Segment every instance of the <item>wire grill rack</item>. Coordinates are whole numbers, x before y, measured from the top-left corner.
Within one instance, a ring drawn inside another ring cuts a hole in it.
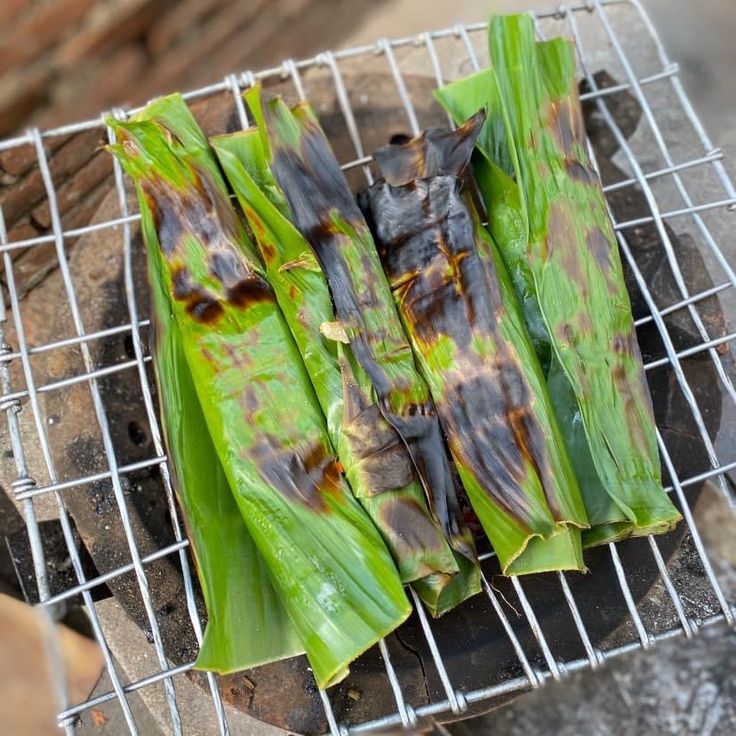
[[[81,594],[104,657],[112,689],[80,704],[65,702],[58,724],[73,734],[78,713],[117,698],[131,733],[138,732],[128,697],[133,691],[163,686],[171,733],[184,731],[174,684],[192,665],[170,666],[151,597],[146,565],[159,558],[176,556],[182,568],[189,615],[198,642],[203,628],[197,611],[185,537],[175,502],[146,366],[148,358],[140,332],[148,323],[140,318],[131,263],[131,229],[139,215],[129,210],[123,175],[115,163],[120,212],[117,218],[71,230],[63,230],[45,144],[50,139],[105,125],[101,118],[47,131],[32,130],[22,136],[0,142],[0,151],[31,144],[35,149],[51,215],[52,234],[9,243],[0,212],[0,246],[8,291],[0,301],[0,409],[5,413],[16,476],[7,480],[25,516],[39,593],[38,608],[50,617],[58,603]],[[332,734],[366,732],[389,727],[408,728],[428,719],[460,717],[471,705],[540,686],[578,669],[596,667],[611,657],[674,636],[692,637],[700,628],[721,621],[733,623],[736,613],[715,571],[692,513],[687,490],[710,478],[729,497],[725,475],[736,468],[736,458],[709,436],[698,401],[683,368],[683,361],[696,354],[709,355],[727,404],[736,407],[736,392],[724,357],[736,332],[711,336],[698,307],[717,293],[723,300],[736,284],[736,274],[717,243],[707,217],[712,209],[720,217],[736,207],[736,193],[716,150],[698,120],[647,16],[637,3],[608,0],[533,15],[540,35],[570,34],[576,41],[580,69],[590,88],[583,98],[593,102],[617,143],[630,178],[605,187],[607,191],[638,186],[650,209],[646,217],[615,223],[619,244],[651,312],[637,324],[652,322],[660,332],[666,356],[647,365],[647,370],[669,364],[697,428],[711,467],[695,476],[679,478],[665,442],[658,436],[663,463],[670,476],[667,490],[676,496],[707,583],[710,604],[694,611],[683,600],[684,592],[669,572],[656,538],[648,538],[648,549],[658,570],[672,624],[659,631],[637,607],[617,545],[608,545],[618,592],[626,603],[631,639],[605,651],[595,645],[584,620],[593,613],[580,610],[566,576],[559,573],[559,582],[585,656],[561,662],[548,632],[542,630],[523,582],[515,578],[511,582],[521,609],[521,624],[530,627],[538,651],[532,655],[517,636],[518,627],[487,578],[482,579],[490,617],[505,632],[518,659],[519,676],[482,683],[472,690],[455,687],[442,657],[443,642],[414,596],[418,616],[444,695],[429,704],[416,705],[405,693],[385,641],[378,644],[385,668],[385,682],[396,704],[393,712],[367,723],[345,725],[337,722],[328,693],[320,693]],[[301,75],[317,66],[329,71],[356,157],[343,165],[371,175],[341,67],[352,60],[371,65],[383,57],[407,117],[399,123],[418,133],[420,123],[405,82],[400,52],[407,49],[423,54],[423,65],[440,86],[447,79],[438,46],[449,45],[464,72],[482,67],[485,23],[477,23],[323,55],[255,73],[231,75],[221,82],[185,95],[189,100],[231,90],[242,125],[248,125],[240,91],[258,79],[289,79],[300,97],[307,97]],[[86,333],[64,241],[105,228],[118,230],[124,254],[127,315],[124,325]],[[47,392],[63,392],[80,383],[88,386],[103,442],[107,471],[83,477],[64,478],[57,472],[39,396]],[[131,572],[135,575],[149,624],[157,668],[143,679],[128,683],[117,669],[91,594],[96,587]],[[12,252],[45,244],[53,243],[74,328],[73,336],[42,344],[29,344],[23,322],[23,306],[15,289]],[[86,580],[64,495],[109,478],[128,543],[129,561],[113,571]],[[122,369],[139,381],[155,455],[133,464],[119,464],[110,430],[110,418],[98,385],[101,378]],[[143,557],[131,528],[129,509],[121,478],[136,469],[160,467],[175,542]],[[626,233],[643,224],[655,225],[680,295],[673,304],[657,305],[631,252]],[[77,583],[61,593],[51,594],[34,504],[45,493],[54,498]],[[685,221],[693,227],[710,270],[719,275],[712,287],[690,294],[665,222]],[[649,143],[647,156],[636,155],[607,106],[608,94],[628,89],[641,106]],[[77,345],[83,360],[83,372],[39,386],[32,370],[31,355]],[[134,359],[111,366],[96,366],[90,345],[118,332],[132,337]],[[663,86],[680,119],[677,137],[688,141],[686,158],[674,151],[649,91]],[[663,320],[681,310],[688,312],[702,340],[679,353]],[[637,28],[638,38],[645,38],[656,66],[642,70],[618,28]],[[593,59],[601,51],[620,72],[620,85],[603,89],[595,85]],[[209,675],[213,732],[228,733],[227,715],[213,675]],[[699,202],[693,195],[707,171],[716,183],[718,194]],[[26,449],[34,444],[39,449],[44,468],[29,468]],[[680,198],[676,206],[665,205],[658,186]],[[20,409],[31,412],[33,422],[21,433]],[[11,375],[22,376],[23,389],[11,386]],[[17,347],[6,343],[9,322]],[[596,37],[600,46],[593,49],[585,39]],[[35,482],[38,475],[49,479],[44,486]],[[9,370],[15,361],[21,365],[18,374]]]

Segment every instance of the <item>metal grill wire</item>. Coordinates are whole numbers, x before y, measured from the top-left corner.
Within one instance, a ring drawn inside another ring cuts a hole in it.
[[[0,211],[0,245],[9,292],[0,299],[0,408],[6,416],[16,475],[10,486],[25,516],[39,591],[39,608],[51,624],[56,606],[81,593],[105,659],[112,690],[78,705],[64,701],[58,722],[71,734],[78,713],[117,698],[131,734],[139,732],[126,696],[134,691],[163,685],[172,734],[183,732],[173,682],[193,665],[169,667],[153,609],[145,564],[169,555],[177,555],[183,574],[188,611],[198,642],[203,630],[196,609],[185,539],[174,498],[164,449],[145,365],[148,360],[140,334],[149,321],[139,319],[132,274],[131,226],[140,216],[129,211],[122,172],[116,161],[114,171],[121,215],[113,220],[63,231],[43,140],[105,125],[96,119],[40,133],[37,129],[0,143],[0,151],[31,143],[35,148],[50,207],[53,234],[9,243]],[[684,490],[711,478],[734,506],[723,475],[736,468],[736,459],[720,460],[706,429],[700,409],[682,368],[682,361],[695,354],[707,353],[714,366],[725,397],[736,405],[736,391],[716,348],[730,344],[736,333],[711,338],[698,311],[698,302],[736,287],[736,276],[703,217],[707,210],[736,209],[736,193],[716,150],[697,118],[647,16],[636,1],[612,0],[588,3],[534,16],[541,37],[541,21],[555,22],[555,33],[566,33],[575,38],[579,64],[591,90],[583,97],[593,101],[615,138],[632,177],[606,187],[607,192],[638,184],[651,212],[645,217],[615,224],[619,244],[652,313],[637,321],[637,326],[653,321],[660,332],[667,357],[648,363],[647,370],[669,364],[690,409],[712,467],[692,478],[678,478],[666,446],[658,435],[660,451],[671,480],[667,490],[676,495],[719,612],[689,617],[676,582],[668,571],[656,540],[650,536],[648,543],[677,622],[671,628],[652,634],[638,611],[615,543],[609,545],[610,557],[635,635],[630,642],[602,652],[593,643],[564,573],[558,579],[586,656],[565,663],[558,660],[538,621],[520,579],[511,580],[522,611],[541,653],[544,667],[537,666],[534,653],[524,650],[494,588],[484,576],[483,590],[518,659],[522,676],[462,692],[453,685],[442,657],[442,642],[435,639],[431,624],[415,595],[413,600],[445,697],[426,706],[407,703],[385,642],[378,644],[397,711],[377,720],[348,728],[336,722],[328,694],[320,692],[332,734],[364,732],[394,726],[411,727],[423,718],[462,713],[468,705],[559,679],[570,671],[597,666],[612,656],[682,634],[690,638],[699,628],[723,620],[733,624],[735,613],[714,571]],[[426,66],[441,87],[444,78],[435,42],[455,42],[472,70],[481,67],[474,39],[483,42],[486,23],[478,23],[333,53],[327,52],[305,61],[286,60],[281,66],[256,73],[247,72],[185,95],[189,99],[232,90],[241,125],[249,124],[239,92],[259,79],[288,78],[301,98],[307,98],[300,72],[322,66],[331,74],[337,99],[355,150],[355,159],[342,167],[360,169],[370,184],[371,172],[339,64],[349,59],[368,59],[377,54],[385,58],[412,133],[421,129],[394,50],[414,46],[426,50]],[[81,318],[63,241],[105,228],[118,228],[122,233],[127,323],[87,334]],[[89,386],[109,470],[80,478],[60,479],[56,472],[38,395],[80,383]],[[75,332],[73,336],[42,345],[28,345],[13,275],[12,251],[54,242]],[[149,676],[126,685],[116,667],[90,593],[94,587],[133,571],[151,628],[158,669]],[[130,563],[88,581],[85,577],[62,493],[106,479],[111,481],[130,552]],[[156,456],[128,465],[118,465],[97,380],[112,372],[136,369]],[[120,477],[135,470],[159,467],[176,542],[142,558],[132,533]],[[656,305],[627,243],[626,230],[647,223],[655,225],[681,298],[663,309]],[[704,245],[727,278],[699,293],[689,293],[664,223],[678,217],[692,222]],[[77,584],[51,597],[33,499],[51,493],[56,503]],[[625,89],[635,96],[643,111],[643,121],[665,166],[646,172],[607,107],[607,95]],[[676,163],[644,91],[647,84],[668,84],[700,153]],[[608,17],[611,5],[630,5],[628,20],[644,28],[662,68],[647,76],[639,77]],[[592,75],[581,24],[597,23],[623,74],[620,85],[599,90]],[[36,386],[30,356],[71,346],[80,347],[85,371],[62,380]],[[89,342],[128,332],[131,336],[135,359],[111,366],[94,367]],[[703,342],[677,353],[663,318],[686,309]],[[708,168],[723,190],[723,196],[695,204],[682,174]],[[651,186],[656,180],[672,181],[685,206],[663,211]],[[38,487],[26,462],[23,443],[39,445],[49,483]],[[213,723],[222,735],[228,732],[225,713],[213,675],[209,675]],[[23,405],[30,407],[35,433],[22,435],[18,415]],[[10,362],[20,361],[25,389],[12,390]],[[7,295],[17,345],[15,350],[5,341]],[[63,672],[57,667],[56,686],[63,691]],[[127,113],[117,109],[112,114],[123,119]]]

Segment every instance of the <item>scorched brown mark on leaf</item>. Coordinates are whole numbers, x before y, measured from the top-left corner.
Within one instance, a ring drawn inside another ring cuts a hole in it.
[[[624,356],[628,356],[637,365],[642,365],[642,360],[641,353],[635,331],[632,328],[632,332],[616,335],[612,338],[611,345],[612,349],[619,359],[625,360]],[[644,373],[637,370],[636,375],[633,379],[632,389],[635,385],[635,392],[640,394],[640,399],[643,403],[643,407],[654,422],[654,417],[651,397]]]
[[[325,495],[338,493],[342,484],[340,469],[335,457],[328,452],[324,444],[318,444],[302,449],[296,447],[284,448],[278,439],[267,434],[258,445],[246,451],[256,464],[263,479],[290,501],[301,503],[315,512],[323,512],[327,510]]]
[[[242,258],[236,251],[229,250],[215,250],[210,257],[211,275],[222,284],[228,301],[232,304],[241,308],[246,308],[257,303],[265,301],[275,301],[275,297],[269,284],[260,276],[247,269]]]
[[[212,198],[205,178],[197,178],[189,190],[177,190],[162,180],[153,179],[144,181],[141,185],[148,205],[152,213],[162,253],[168,257],[174,253],[185,233],[189,232],[195,235],[206,247],[227,237],[226,233],[234,233],[233,220],[223,207],[217,207]]]
[[[438,405],[447,430],[449,442],[454,454],[462,460],[496,503],[520,523],[525,525],[529,514],[528,502],[521,489],[527,471],[516,433],[508,419],[514,407],[504,406],[505,400],[499,391],[493,374],[485,371],[471,378],[458,378],[447,384],[447,395]],[[532,446],[538,444],[533,441],[523,444]],[[495,387],[493,394],[489,393],[489,387]]]
[[[359,306],[365,305],[369,307],[373,307],[380,303],[376,290],[376,285],[373,276],[373,267],[367,255],[364,255],[361,259],[362,272],[367,276],[362,280],[363,294],[358,297]]]
[[[597,183],[597,178],[594,172],[589,167],[582,164],[575,158],[565,158],[564,161],[565,169],[569,177],[584,184],[593,184]]]
[[[370,378],[382,414],[401,436],[432,505],[432,510],[454,548],[472,558],[473,552],[458,536],[463,523],[437,417],[428,412],[425,416],[408,417],[403,410],[403,393],[425,394],[426,388],[405,359],[395,363],[401,368],[395,373],[389,370],[393,360],[403,353],[410,358],[411,351],[393,309],[377,257],[369,258],[373,248],[368,227],[328,142],[317,124],[305,119],[310,114],[296,107],[294,115],[301,127],[298,144],[285,144],[272,135],[272,171],[290,207],[294,223],[310,244],[326,277],[337,317],[348,329],[351,350],[357,362]],[[356,249],[367,258],[359,272],[348,256],[348,249]],[[386,337],[377,333],[372,317],[382,312],[386,314]],[[377,281],[365,284],[366,274]],[[432,404],[428,394],[426,404]]]
[[[269,263],[273,262],[277,255],[275,247],[271,244],[267,242],[261,242],[260,246],[265,258]]]
[[[415,182],[414,188],[383,186],[382,213],[378,215],[377,238],[383,247],[384,268],[413,329],[425,345],[433,345],[440,336],[450,336],[461,349],[466,348],[472,338],[472,328],[476,321],[478,309],[484,310],[487,286],[477,254],[467,249],[466,244],[472,241],[472,227],[469,215],[463,207],[457,207],[451,193],[455,184],[455,177],[442,176]],[[482,314],[487,323],[496,324],[492,309]],[[402,223],[393,229],[389,223]]]
[[[618,295],[621,291],[618,280],[613,272],[615,255],[612,251],[616,247],[606,235],[599,227],[593,227],[588,233],[586,237],[586,245],[590,253],[594,256],[595,260],[604,276],[608,290],[611,295]]]
[[[250,307],[263,302],[275,302],[275,297],[273,291],[268,283],[262,278],[256,274],[252,274],[236,284],[233,288],[228,290],[227,296],[230,303],[243,309]]]
[[[482,263],[477,248],[474,221],[468,209],[470,199],[460,194],[462,168],[470,154],[463,161],[457,154],[468,140],[473,141],[472,127],[482,124],[482,114],[464,125],[457,149],[452,147],[454,133],[419,137],[402,148],[389,145],[378,160],[387,179],[372,186],[363,199],[369,209],[384,268],[416,346],[442,385],[442,392],[434,397],[449,443],[460,467],[471,474],[494,502],[525,528],[531,528],[532,508],[524,490],[529,472],[535,473],[545,494],[552,517],[562,520],[555,491],[545,428],[535,414],[533,392],[514,348],[505,341],[496,318],[505,311],[497,274],[490,263]],[[453,360],[447,363],[435,352],[439,339],[454,349]],[[551,213],[559,228],[571,230],[566,213]],[[418,148],[425,158],[411,170],[412,153]],[[413,172],[412,186],[400,185],[399,180]]]
[[[569,322],[561,322],[553,328],[555,334],[563,345],[570,345],[574,338],[574,332],[572,327]]]
[[[248,275],[242,259],[232,250],[214,250],[210,256],[210,268],[212,276],[217,280],[221,282],[226,291],[233,288]]]
[[[245,416],[248,420],[259,408],[261,406],[256,393],[252,385],[246,385],[243,390],[240,396],[240,402]]]
[[[223,344],[223,349],[227,354],[229,362],[235,367],[241,370],[245,370],[252,366],[253,361],[250,356],[248,356],[246,352],[238,348],[229,342],[225,341]]]
[[[526,473],[525,464],[529,463],[537,475],[544,490],[552,514],[555,519],[561,519],[555,494],[548,492],[549,479],[553,476],[547,450],[545,433],[535,416],[533,408],[533,398],[528,385],[518,364],[518,358],[499,340],[499,349],[494,368],[496,374],[494,382],[501,397],[497,402],[493,416],[497,417],[497,423],[506,423],[511,430],[512,438],[510,448],[504,448],[504,442],[510,441],[500,436],[497,441],[501,456],[506,458],[507,469],[516,468],[521,464],[519,479]],[[519,452],[518,459],[512,457]]]
[[[392,140],[390,144],[375,152],[374,157],[386,182],[395,186],[404,186],[412,192],[418,180],[444,175],[460,176],[470,160],[476,139],[486,117],[486,111],[481,109],[456,130],[445,128],[430,128],[408,142],[400,142]]]
[[[550,122],[548,127],[564,155],[574,158],[574,151],[575,145],[583,145],[584,141],[582,115],[577,95],[571,95],[562,100],[551,104]]]
[[[252,232],[260,241],[266,241],[266,229],[261,219],[255,209],[249,206],[247,203],[241,202],[241,207],[246,217],[246,221]],[[269,243],[265,242],[261,242],[262,247],[270,259],[275,256],[275,248]]]
[[[404,551],[406,555],[410,555],[417,549],[441,551],[443,546],[442,538],[438,536],[436,528],[426,513],[414,499],[408,498],[395,498],[381,506],[380,515],[388,529],[396,530],[397,534],[391,541],[392,546],[399,551]],[[429,568],[428,573],[435,572]]]
[[[344,423],[342,430],[349,441],[356,457],[359,461],[358,465],[361,474],[367,478],[366,486],[375,494],[404,487],[412,481],[413,471],[410,459],[398,433],[382,416],[377,404],[372,404]]]
[[[643,453],[650,451],[650,442],[645,432],[646,422],[642,422],[642,414],[647,417],[653,422],[653,412],[649,392],[641,384],[638,377],[633,381],[629,381],[622,356],[617,356],[618,362],[611,368],[611,375],[618,394],[624,405],[624,411],[628,421],[628,429],[637,448]]]
[[[589,313],[586,311],[580,311],[577,316],[577,331],[579,335],[588,336],[592,335],[594,330],[594,326]]]
[[[147,205],[151,213],[162,253],[166,256],[171,255],[175,250],[184,232],[184,226],[179,206],[175,199],[169,196],[165,188],[154,183],[143,182],[141,185]]]
[[[416,181],[413,189],[380,183],[369,190],[370,204],[375,220],[376,238],[385,249],[384,268],[399,297],[401,309],[422,352],[429,352],[439,339],[448,340],[455,348],[456,372],[443,368],[443,395],[435,399],[453,453],[476,478],[492,499],[511,516],[528,528],[530,506],[521,488],[530,469],[537,474],[555,518],[560,516],[553,489],[549,487],[551,472],[544,431],[533,413],[531,392],[516,355],[499,334],[496,316],[500,290],[495,273],[487,273],[476,248],[472,219],[457,189],[456,177],[441,176]],[[475,341],[483,341],[494,349],[492,364],[477,351]]]
[[[188,314],[197,322],[208,324],[213,324],[222,316],[224,309],[216,296],[203,287],[193,282],[187,268],[182,266],[175,270],[172,275],[172,289],[174,298],[184,303]]]
[[[544,255],[551,257],[556,255],[560,258],[562,267],[571,281],[577,284],[585,282],[582,264],[577,248],[577,234],[568,207],[568,202],[558,198],[552,201],[550,205],[547,223],[547,235],[545,239],[545,246],[547,250]]]
[[[467,301],[464,294],[459,292],[454,282],[450,280],[428,293],[422,292],[420,288],[411,288],[421,285],[421,276],[415,276],[410,282],[406,282],[401,286],[402,304],[417,335],[425,345],[432,345],[441,337],[450,336],[459,349],[467,348],[472,338],[471,326],[475,320],[475,311],[472,307],[472,302]]]

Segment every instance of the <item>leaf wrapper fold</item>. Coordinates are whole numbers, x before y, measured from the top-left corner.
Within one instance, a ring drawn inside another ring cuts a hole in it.
[[[374,154],[385,178],[369,188],[362,199],[398,309],[435,402],[458,472],[473,506],[495,550],[505,575],[557,570],[584,570],[579,530],[588,524],[575,478],[547,393],[545,383],[513,291],[499,258],[480,259],[477,239],[487,236],[469,198],[461,193],[462,176],[485,116],[481,111],[456,131],[433,128],[406,144],[388,146]],[[490,253],[493,247],[489,237],[483,248]]]
[[[303,358],[327,421],[327,426],[349,484],[382,535],[397,564],[403,583],[413,583],[432,615],[440,615],[480,589],[479,573],[473,562],[453,552],[428,509],[423,490],[415,474],[409,454],[394,428],[384,419],[374,399],[371,380],[355,360],[341,324],[335,318],[328,285],[308,243],[288,219],[288,206],[270,171],[263,140],[257,129],[214,138],[213,146],[253,232],[274,291]],[[261,105],[259,87],[246,94],[251,109]]]
[[[174,488],[183,513],[191,549],[208,613],[208,619],[195,667],[227,674],[295,655],[304,651],[297,633],[271,582],[267,567],[245,526],[209,434],[184,353],[181,332],[175,319],[158,270],[158,263],[150,263],[153,331],[152,349],[164,432]]]
[[[337,319],[342,323],[353,356],[370,380],[376,402],[383,416],[396,431],[407,448],[425,492],[430,510],[455,551],[471,561],[475,556],[473,541],[464,524],[454,480],[446,454],[437,415],[426,384],[416,369],[411,348],[404,333],[369,230],[322,130],[309,105],[301,103],[291,110],[278,98],[273,105],[251,107],[269,147],[271,171],[288,204],[294,224],[312,248],[328,284]]]
[[[546,372],[555,408],[574,462],[592,529],[583,533],[586,547],[634,535],[667,532],[681,517],[662,488],[654,418],[616,240],[598,178],[588,157],[576,82],[573,44],[561,38],[535,43],[532,19],[521,15],[494,18],[488,31],[492,67],[437,91],[437,98],[459,123],[479,107],[486,106],[490,117],[479,138],[475,170],[488,212],[489,229],[513,278],[538,354]]]
[[[401,623],[411,610],[392,560],[375,528],[351,494],[332,451],[323,416],[300,357],[255,250],[230,204],[225,186],[205,138],[181,97],[176,94],[152,103],[130,123],[115,123],[120,143],[112,148],[136,183],[150,262],[160,263],[159,275],[181,332],[184,351],[211,439],[247,528],[269,570],[271,580],[301,640],[319,685],[323,688],[345,677],[349,662]]]

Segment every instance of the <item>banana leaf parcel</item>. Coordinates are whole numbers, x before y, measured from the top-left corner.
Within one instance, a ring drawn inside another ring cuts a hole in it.
[[[374,399],[370,378],[357,363],[337,326],[327,283],[308,243],[288,219],[288,207],[271,174],[266,155],[268,143],[258,130],[253,129],[215,138],[211,142],[253,232],[274,291],[300,351],[327,420],[328,429],[351,488],[380,531],[395,560],[403,583],[412,583],[432,615],[440,615],[480,590],[480,578],[475,562],[453,552],[429,510],[406,449],[394,428],[383,418]],[[254,87],[247,96],[251,109],[260,109],[260,88]],[[275,100],[269,104],[277,115],[283,103]]]
[[[400,315],[434,399],[457,468],[470,500],[495,550],[504,574],[519,574],[557,570],[584,570],[580,530],[588,526],[583,503],[537,360],[516,299],[499,258],[481,259],[477,240],[485,233],[469,196],[462,194],[463,175],[485,116],[482,110],[456,131],[431,128],[407,144],[391,144],[373,154],[383,176],[361,197]],[[483,249],[490,252],[491,243],[484,243]]]
[[[158,263],[152,262],[151,267],[152,316],[153,330],[152,349],[166,443],[175,491],[183,512],[190,545],[208,613],[208,620],[195,666],[199,669],[230,673],[298,654],[304,651],[297,633],[271,582],[267,567],[246,528],[209,434],[184,353],[181,333],[164,289]]]
[[[401,623],[411,610],[396,570],[378,532],[350,492],[331,449],[324,419],[298,352],[258,258],[230,204],[219,170],[206,139],[180,96],[176,95],[155,101],[130,123],[115,123],[120,143],[111,148],[136,184],[150,263],[159,264],[150,274],[161,279],[181,333],[184,353],[212,441],[249,533],[268,568],[271,580],[300,638],[319,685],[323,688],[346,676],[349,662]]]
[[[555,407],[580,483],[591,528],[583,534],[584,546],[671,530],[681,517],[662,488],[654,419],[616,240],[600,184],[588,157],[575,78],[574,48],[571,42],[560,38],[536,43],[532,18],[522,15],[493,18],[489,33],[491,68],[438,90],[437,97],[458,123],[481,107],[487,107],[490,117],[479,137],[475,171],[488,213],[489,229],[510,272],[546,376]]]
[[[471,561],[475,555],[473,541],[464,525],[454,477],[448,460],[436,411],[426,384],[417,370],[411,348],[404,333],[368,227],[315,115],[305,102],[289,109],[282,103],[263,107],[263,119],[258,122],[267,135],[272,173],[289,207],[293,223],[309,244],[327,281],[336,316],[356,363],[369,377],[376,403],[382,415],[396,431],[407,448],[424,490],[430,510],[453,549]]]

